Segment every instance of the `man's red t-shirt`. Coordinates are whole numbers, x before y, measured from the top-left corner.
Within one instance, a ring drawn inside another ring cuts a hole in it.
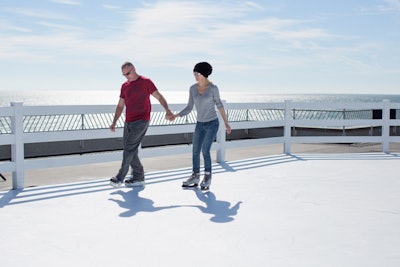
[[[125,121],[130,122],[140,120],[145,120],[150,121],[151,105],[150,99],[150,95],[157,89],[153,82],[148,78],[143,76],[139,76],[139,78],[132,82],[128,81],[124,83],[121,87],[120,97],[125,100],[126,112],[126,117]]]

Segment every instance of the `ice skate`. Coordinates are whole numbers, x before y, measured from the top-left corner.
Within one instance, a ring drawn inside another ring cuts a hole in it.
[[[212,176],[211,173],[207,172],[209,173],[206,172],[202,181],[200,185],[202,191],[203,190],[209,190],[209,188],[211,184],[211,180]]]
[[[118,188],[122,186],[123,182],[119,180],[115,177],[112,177],[110,180],[110,185],[115,188]]]
[[[194,187],[198,186],[200,178],[200,173],[197,173],[193,172],[189,178],[187,180],[183,181],[182,186],[183,187]]]
[[[128,179],[126,180],[125,181],[125,186],[128,187],[145,187],[145,181],[143,180]]]

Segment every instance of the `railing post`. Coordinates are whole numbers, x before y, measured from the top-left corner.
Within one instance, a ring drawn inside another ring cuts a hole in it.
[[[85,114],[81,114],[81,130],[84,130],[85,129],[85,125],[84,120]],[[80,144],[80,148],[84,148],[84,140],[80,140],[79,142]]]
[[[342,128],[342,136],[346,136],[345,127],[344,125]],[[343,120],[346,120],[346,109],[343,109]]]
[[[389,153],[389,147],[390,127],[390,101],[385,99],[384,101],[383,99],[382,119],[382,151],[385,153]]]
[[[291,113],[291,101],[289,100],[285,100],[284,103],[285,108],[284,115],[284,153],[286,154],[290,154],[291,152],[291,147],[290,149],[291,143],[291,128],[293,123],[293,119]]]
[[[216,162],[221,163],[225,162],[226,161],[225,157],[226,151],[225,144],[226,140],[226,136],[225,131],[226,133],[226,128],[223,120],[222,117],[219,112],[217,112],[219,123],[219,128],[216,137],[216,141],[218,145],[218,147],[216,153]],[[225,100],[221,101],[223,102],[224,106],[226,106],[226,102]]]
[[[20,189],[24,188],[24,152],[23,129],[23,102],[11,102],[11,105],[14,109],[14,114],[11,119],[11,128],[13,135],[14,133],[15,141],[11,146],[11,161],[15,163],[15,168],[12,174],[12,189]]]

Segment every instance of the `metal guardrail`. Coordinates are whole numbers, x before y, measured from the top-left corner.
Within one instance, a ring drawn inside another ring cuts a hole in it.
[[[65,131],[108,129],[114,115],[113,113],[95,113],[93,114],[80,114],[34,115],[25,115],[23,129],[24,133],[46,132]],[[316,110],[294,109],[291,112],[293,119],[304,120],[353,120],[372,119],[373,110]],[[237,109],[231,108],[226,111],[229,122],[267,121],[278,121],[284,119],[284,109]],[[187,124],[194,124],[196,121],[196,112],[194,111],[187,116],[179,118],[172,122],[165,120],[165,112],[152,112],[151,117],[150,126],[178,125]],[[11,134],[11,116],[0,116],[0,134]],[[117,128],[122,128],[124,123],[125,117],[123,113],[117,124]]]
[[[73,114],[51,115],[25,115],[23,121],[23,129],[24,133],[49,132],[69,131],[86,130],[108,129],[113,119],[114,115],[113,113],[96,113],[92,114]],[[151,117],[150,126],[178,125],[187,124],[192,124],[196,122],[196,113],[193,112],[187,116],[179,118],[172,122],[165,120],[165,112],[152,112]],[[12,134],[11,117],[9,116],[0,116],[0,134]],[[123,128],[125,117],[123,113],[117,123],[117,128]]]
[[[11,117],[9,116],[0,116],[0,134],[8,134],[12,133],[11,130]]]
[[[279,127],[283,128],[283,136],[263,138],[252,140],[238,140],[226,141],[224,124],[221,122],[216,141],[211,148],[217,152],[216,162],[224,162],[226,149],[231,148],[254,146],[265,144],[282,144],[284,153],[289,154],[291,143],[382,143],[382,152],[389,153],[389,142],[400,142],[400,136],[390,136],[390,128],[400,126],[400,118],[391,120],[391,111],[395,110],[396,118],[400,109],[400,103],[391,103],[386,100],[378,103],[296,103],[289,101],[282,103],[224,103],[231,126],[233,130]],[[39,107],[25,106],[21,103],[12,103],[11,107],[0,107],[0,124],[4,130],[0,136],[0,145],[11,145],[11,161],[0,162],[0,173],[12,172],[14,189],[23,188],[25,170],[106,162],[120,160],[122,151],[89,154],[29,159],[25,159],[24,148],[25,143],[42,143],[63,141],[113,138],[122,136],[123,117],[119,120],[117,132],[113,133],[108,128],[113,116],[115,106],[53,106]],[[158,135],[179,134],[192,132],[196,116],[195,112],[171,122],[165,120],[164,109],[159,105],[153,105],[152,120],[147,135]],[[292,130],[296,127],[367,127],[378,127],[382,130],[378,136],[292,136]],[[151,157],[191,152],[191,145],[175,146],[155,147],[143,149],[140,153],[141,157]],[[185,106],[181,104],[170,105],[171,110],[180,110]],[[373,110],[380,110],[380,118],[372,118]]]

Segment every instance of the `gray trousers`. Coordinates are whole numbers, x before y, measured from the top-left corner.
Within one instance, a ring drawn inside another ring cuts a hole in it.
[[[144,170],[139,158],[138,151],[140,145],[149,125],[149,122],[144,120],[139,120],[132,122],[127,122],[124,124],[123,145],[123,158],[120,170],[116,176],[117,180],[123,181],[129,170],[130,166],[132,170],[133,180],[144,181]]]

